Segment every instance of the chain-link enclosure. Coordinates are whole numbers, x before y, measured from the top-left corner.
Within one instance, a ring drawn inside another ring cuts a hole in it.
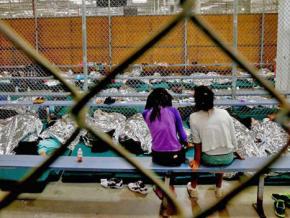
[[[1,18],[32,45],[40,53],[61,69],[66,81],[78,87],[84,92],[92,89],[121,64],[147,39],[170,21],[181,9],[177,1],[149,1],[145,3],[141,1],[82,1],[86,4],[76,1],[53,1],[49,3],[34,0],[15,3],[8,1],[0,1],[3,12]],[[250,74],[239,66],[230,58],[189,20],[182,20],[171,32],[128,67],[122,71],[99,93],[89,103],[90,115],[97,109],[109,112],[119,112],[128,117],[143,111],[147,95],[152,89],[160,87],[168,89],[174,97],[174,105],[178,107],[185,120],[192,111],[194,86],[203,85],[211,86],[216,95],[216,105],[227,109],[239,118],[254,118],[260,120],[278,111],[278,104]],[[287,20],[289,24],[288,10],[290,3],[286,1],[251,1],[211,1],[201,0],[196,2],[195,12],[219,35],[225,40],[226,44],[235,48],[246,57],[251,65],[258,68],[258,74],[272,83],[279,90],[288,95],[287,61],[290,56],[287,52],[289,34]],[[67,113],[73,104],[71,92],[60,82],[52,78],[49,72],[22,53],[23,52],[0,34],[0,87],[1,104],[7,109],[11,108],[25,113],[29,111],[35,114],[45,123],[52,112],[59,119]],[[7,111],[8,117],[11,111]]]
[[[132,52],[138,45],[162,26],[175,14],[181,10],[176,1],[149,1],[145,3],[136,1],[111,1],[109,6],[108,1],[87,1],[85,6],[81,2],[63,1],[53,1],[47,2],[34,0],[15,3],[8,1],[1,1],[2,18],[41,53],[61,69],[72,83],[84,90],[93,86],[103,76]],[[97,103],[102,103],[106,97],[121,95],[125,97],[135,96],[130,101],[144,100],[148,92],[154,88],[161,87],[169,89],[180,102],[185,97],[190,97],[195,86],[202,84],[211,86],[218,96],[230,96],[226,98],[241,99],[247,95],[264,96],[262,89],[247,73],[240,69],[228,58],[202,33],[188,21],[183,21],[164,39],[152,48],[132,65],[107,87],[101,95],[105,98],[98,99]],[[260,69],[260,74],[275,83],[276,56],[277,39],[278,5],[277,1],[252,1],[198,1],[195,10],[226,42],[239,50],[252,64]],[[1,36],[1,65],[2,80],[0,92],[3,100],[20,100],[26,97],[32,97],[43,96],[47,101],[60,100],[69,100],[70,96],[57,81],[51,79],[47,73],[31,61],[9,42]],[[280,88],[287,93],[287,90]]]

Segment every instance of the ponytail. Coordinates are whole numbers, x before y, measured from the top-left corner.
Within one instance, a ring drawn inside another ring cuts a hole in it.
[[[150,116],[150,122],[153,122],[156,118],[160,119],[160,107],[155,105],[155,107],[154,105]]]

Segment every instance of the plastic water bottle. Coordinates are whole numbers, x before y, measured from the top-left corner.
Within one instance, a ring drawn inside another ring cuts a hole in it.
[[[83,160],[83,152],[81,148],[79,148],[77,154],[77,162],[82,162]]]

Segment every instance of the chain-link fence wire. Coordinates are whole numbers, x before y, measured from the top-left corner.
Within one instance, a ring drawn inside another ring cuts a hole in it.
[[[109,6],[107,1],[92,1],[86,1],[86,13],[83,15],[83,5],[65,1],[52,1],[50,7],[46,1],[24,1],[20,4],[1,4],[9,8],[3,13],[3,17],[13,17],[9,22],[15,23],[14,28],[18,31],[42,53],[62,69],[67,75],[78,74],[73,82],[83,88],[87,78],[82,74],[85,67],[92,77],[102,75],[109,71],[114,64],[119,64],[122,59],[135,48],[138,42],[142,40],[179,10],[177,2],[153,1],[147,4],[137,4],[128,0],[126,7],[124,2],[113,1]],[[204,74],[216,77],[214,80],[205,80],[205,83],[211,85],[212,81],[212,89],[223,90],[230,90],[234,88],[237,94],[241,89],[259,89],[258,85],[251,79],[247,78],[219,79],[220,75],[231,75],[233,70],[231,61],[214,45],[192,25],[184,21],[165,39],[140,59],[136,61],[143,70],[138,74],[133,65],[124,72],[131,75],[144,76],[148,75],[161,76],[169,75],[175,76]],[[238,46],[243,54],[254,64],[260,66],[267,66],[260,72],[274,81],[273,71],[274,67],[273,62],[275,55],[276,24],[277,10],[273,1],[263,1],[263,4],[253,3],[247,0],[241,1],[224,2],[219,0],[213,2],[204,0],[199,2],[200,6],[196,11],[217,30],[230,45],[238,38]],[[1,64],[3,71],[22,77],[33,76],[43,76],[47,75],[41,68],[25,59],[13,45],[6,46],[3,42],[5,61]],[[17,85],[2,84],[1,91],[8,92],[15,90],[22,92],[39,91],[39,95],[44,95],[41,91],[58,92],[58,96],[64,91],[60,84],[54,81],[29,78],[28,80],[20,78],[15,82]],[[135,85],[138,92],[148,91],[157,86],[163,86],[179,93],[183,90],[192,89],[195,79],[190,77],[186,84],[165,78],[160,78],[157,82],[153,80],[153,84],[138,84],[144,78],[139,78]],[[82,50],[85,45],[82,36],[83,31],[87,33],[87,63],[83,66]],[[82,22],[81,15],[87,16],[86,29],[82,31]],[[127,83],[114,82],[107,87],[119,87]],[[97,81],[92,78],[87,81],[89,87],[93,86]],[[237,69],[236,77],[243,76],[247,72],[241,72]],[[237,17],[237,24],[233,22],[235,13]],[[237,27],[237,37],[232,33]],[[205,9],[212,6],[211,10]],[[248,14],[253,12],[257,14]]]
[[[0,115],[0,119],[4,119],[12,117],[18,114],[33,114],[42,121],[45,126],[52,120],[56,120],[60,119],[70,112],[72,104],[71,102],[64,104],[62,102],[52,101],[48,101],[44,104],[33,104],[29,102],[25,104],[18,104],[15,107],[15,103],[7,104],[0,108],[1,113]],[[272,102],[268,101],[262,102],[258,101],[250,102],[246,100],[242,99],[235,102],[228,102],[224,100],[216,100],[215,105],[220,108],[223,108],[229,111],[232,116],[242,119],[248,119],[252,118],[258,120],[262,120],[279,111],[279,108],[277,108],[277,102],[273,101]],[[115,105],[97,104],[93,104],[89,106],[89,114],[91,118],[96,110],[101,110],[110,113],[117,113],[122,114],[128,118],[138,113],[142,113],[144,110],[144,108],[146,97],[144,97],[144,101],[136,102],[131,104],[117,103]],[[186,98],[188,102],[184,101],[185,102],[180,103],[176,100],[173,101],[173,105],[178,109],[184,121],[187,122],[190,115],[193,111],[192,103]]]
[[[167,196],[173,202],[176,207],[178,214],[184,216],[183,211],[173,195],[168,188],[164,187],[161,181],[151,172],[142,168],[142,167],[136,160],[132,159],[127,151],[121,147],[117,145],[113,144],[112,140],[105,134],[92,129],[85,124],[85,111],[83,107],[82,103],[81,103],[75,107],[76,117],[79,125],[84,128],[91,132],[98,138],[103,142],[111,146],[113,150],[114,150],[121,155],[130,163],[138,169],[153,182],[164,191]],[[53,67],[48,61],[39,55],[27,44],[23,41],[21,45],[21,38],[17,36],[16,32],[11,32],[3,22],[1,26],[1,31],[11,40],[25,51],[29,57],[31,57],[45,68],[50,70],[56,78],[60,80],[69,91],[71,91],[76,100],[81,100],[80,96],[77,92],[77,89],[73,89],[73,86],[62,78],[60,74],[58,69]],[[159,32],[146,43],[145,42],[144,46],[122,64],[120,66],[125,69],[128,65],[143,54],[143,53],[157,42],[172,29],[173,29],[178,22],[186,17],[191,9],[192,5],[191,1],[185,2],[185,10],[179,15],[175,17]],[[41,172],[48,167],[50,163],[58,157],[62,152],[61,152],[65,147],[69,145],[70,141],[77,136],[74,133],[67,141],[64,145],[55,152],[38,168],[32,171],[30,175],[20,182],[20,186],[18,190],[10,192],[4,195],[2,199],[2,207],[5,206],[15,199],[20,192],[21,188],[21,183],[24,184],[30,181],[35,177],[39,176]],[[115,70],[100,82],[94,89],[98,92],[98,88],[103,87],[110,81],[110,77],[113,78],[118,72]],[[84,95],[83,102],[89,100],[88,95]],[[20,46],[24,44],[26,46]],[[79,109],[76,107],[80,106]]]
[[[31,1],[19,4],[9,4],[10,8],[3,13],[3,18],[10,17],[4,14],[9,12],[11,17],[17,17],[7,20],[18,25],[12,26],[19,32],[29,41],[40,51],[62,69],[67,76],[72,78],[72,82],[76,84],[83,89],[87,83],[89,88],[98,82],[98,78],[110,70],[115,64],[119,64],[122,59],[135,48],[137,44],[167,20],[180,9],[175,1],[166,3],[162,1],[153,1],[147,4],[132,4],[135,2],[113,1],[110,5],[105,1],[86,1],[85,14],[83,12],[83,5],[64,1],[52,1],[50,8],[46,2]],[[261,89],[254,80],[242,76],[250,77],[247,73],[237,69],[236,76],[232,78],[222,78],[221,75],[230,75],[234,72],[231,61],[223,55],[221,51],[186,21],[184,21],[165,39],[136,62],[142,70],[136,70],[134,65],[125,70],[124,74],[130,77],[133,75],[142,77],[132,80],[113,81],[106,88],[126,89],[128,85],[134,88],[136,92],[148,92],[156,87],[162,87],[170,89],[174,93],[185,94],[194,88],[196,84],[204,83],[217,91],[224,90],[229,94],[240,95],[243,89],[255,91]],[[237,45],[252,64],[261,66],[267,64],[266,68],[261,69],[261,73],[274,83],[274,70],[273,60],[275,55],[277,16],[274,1],[264,1],[257,6],[249,1],[223,2],[218,0],[213,2],[207,1],[199,1],[201,6],[199,10],[196,9],[229,44],[233,44],[234,38],[238,39]],[[8,47],[3,44],[5,52],[2,69],[3,74],[15,75],[21,78],[10,78],[12,84],[2,84],[1,91],[6,99],[10,96],[21,96],[18,92],[24,92],[23,96],[31,96],[35,95],[44,96],[48,93],[47,100],[66,100],[67,95],[61,84],[48,78],[36,78],[48,75],[40,67],[27,60],[23,61],[23,56],[11,43]],[[82,50],[85,45],[82,36],[83,31],[87,33],[86,45],[87,57],[87,62],[83,64]],[[83,29],[81,15],[87,16],[86,30]],[[198,81],[193,77],[200,74],[209,77]],[[156,76],[156,80],[144,80],[143,76]],[[83,74],[84,68],[88,68],[89,79]],[[214,7],[212,11],[204,10],[207,6]],[[237,37],[232,33],[235,28],[237,29]],[[180,78],[165,78],[165,76],[175,76]],[[235,14],[237,18],[237,23],[233,22]],[[248,14],[253,11],[257,14]],[[259,44],[257,38],[261,38]],[[212,75],[216,79],[210,79]],[[261,95],[258,91],[255,95]],[[119,25],[124,23],[128,25]]]
[[[282,106],[282,110],[278,114],[278,119],[277,119],[288,132],[289,134],[289,123],[288,112],[290,108],[288,103],[286,99],[279,93],[275,90],[271,83],[256,74],[254,68],[246,62],[246,60],[241,56],[233,49],[228,46],[224,43],[222,41],[200,18],[195,15],[191,17],[191,21],[196,25],[212,40],[233,60],[242,68],[251,74],[254,78],[258,80],[269,93],[279,101]],[[233,197],[239,193],[248,186],[256,179],[260,176],[259,175],[264,173],[268,167],[276,161],[287,149],[289,145],[289,140],[286,145],[282,147],[282,149],[261,167],[251,178],[246,181],[229,193],[224,196],[221,200],[214,204],[204,211],[200,213],[197,217],[205,217],[220,209],[225,207],[225,206]]]

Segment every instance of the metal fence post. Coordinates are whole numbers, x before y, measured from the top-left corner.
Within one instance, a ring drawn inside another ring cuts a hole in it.
[[[38,42],[38,24],[37,9],[37,0],[33,0],[33,13],[34,17],[35,29],[35,48],[37,52],[38,50],[39,45]]]
[[[184,35],[183,39],[184,37],[183,45],[184,51],[182,52],[184,52],[183,56],[184,55],[183,59],[185,60],[183,61],[186,69],[186,65],[188,64],[188,51],[187,46],[188,40],[187,42],[188,32],[188,21],[186,18],[184,21]]]
[[[263,0],[263,5],[261,21],[260,38],[260,55],[259,62],[260,68],[262,68],[264,63],[264,43],[265,27],[265,1]]]
[[[236,50],[238,47],[238,0],[234,0],[233,3],[233,46]],[[237,66],[236,62],[233,62],[232,65],[232,99],[235,99],[236,97],[236,83],[237,77],[236,79],[237,73]]]
[[[84,88],[83,86],[84,91],[87,91],[88,89],[88,71],[87,54],[87,35],[86,18],[86,1],[84,0],[82,0],[82,46],[83,58],[83,62],[82,67],[83,65],[84,81]]]
[[[109,22],[109,46],[108,44],[109,48],[109,68],[111,72],[113,62],[112,57],[112,20],[110,8],[110,0],[108,2],[108,14],[109,18],[108,16]]]

